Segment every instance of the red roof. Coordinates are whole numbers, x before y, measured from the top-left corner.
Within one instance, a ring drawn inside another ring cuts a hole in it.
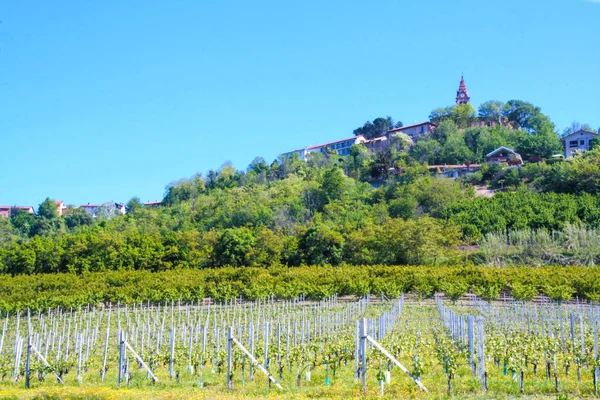
[[[400,131],[411,128],[416,127],[422,126],[428,124],[435,126],[437,126],[438,125],[434,123],[429,121],[425,121],[427,122],[423,122],[410,125],[404,126],[397,128],[392,129],[387,132],[395,132]]]

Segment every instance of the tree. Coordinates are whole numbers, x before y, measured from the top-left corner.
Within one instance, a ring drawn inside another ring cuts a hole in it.
[[[30,237],[32,229],[35,222],[35,217],[31,214],[24,210],[12,208],[10,214],[10,219],[13,226],[19,233],[23,237]]]
[[[75,208],[68,214],[64,218],[65,225],[70,229],[74,229],[80,226],[88,226],[93,224],[94,220],[84,209],[80,208]]]
[[[143,205],[139,197],[135,196],[130,199],[125,205],[126,213],[132,214],[143,208]]]
[[[52,220],[58,218],[58,210],[57,205],[55,201],[47,198],[39,206],[37,215],[42,218]]]
[[[503,114],[509,121],[515,124],[517,128],[522,128],[529,131],[533,129],[532,125],[535,117],[541,113],[541,109],[530,103],[520,100],[509,100],[504,107]]]
[[[390,146],[396,150],[396,151],[401,152],[410,149],[414,143],[412,139],[409,135],[400,132],[392,134],[389,138],[390,142]]]
[[[342,261],[344,242],[343,238],[341,234],[320,223],[316,223],[307,229],[300,237],[298,247],[303,257],[303,261],[309,265],[322,265],[326,264],[337,265]]]
[[[441,161],[445,164],[462,164],[466,162],[471,162],[473,159],[473,153],[466,144],[464,138],[464,133],[458,132],[450,135],[447,139],[442,148]]]
[[[443,145],[448,137],[459,132],[457,124],[452,120],[447,120],[440,122],[431,135],[432,138],[436,140]]]
[[[474,107],[470,104],[460,104],[453,107],[451,113],[450,117],[459,128],[467,128],[472,126],[476,119],[475,116],[475,111]]]
[[[373,120],[372,122],[368,121],[361,127],[354,130],[353,133],[356,136],[362,135],[367,139],[372,139],[384,135],[391,129],[404,126],[401,121],[394,122],[393,118],[389,116],[384,118],[380,117]]]
[[[389,170],[393,167],[394,163],[394,158],[391,149],[388,147],[380,151],[376,152],[370,163],[370,173],[372,178],[382,180],[386,180],[389,174]]]
[[[233,228],[225,229],[219,236],[213,255],[215,266],[248,266],[252,264],[249,255],[256,244],[256,240],[251,230],[245,227]]]
[[[416,143],[413,147],[411,151],[412,156],[421,163],[427,162],[430,165],[434,165],[438,164],[439,159],[441,155],[442,147],[440,143],[437,140],[432,139],[428,140],[421,140]]]
[[[429,116],[430,121],[435,123],[439,123],[446,120],[450,118],[452,111],[453,106],[448,106],[450,107],[442,107],[432,110]]]
[[[496,100],[490,100],[481,104],[478,111],[478,116],[483,119],[489,121],[493,121],[500,122],[502,117],[505,104],[504,102]]]
[[[116,206],[114,202],[106,202],[104,203],[98,207],[96,214],[97,218],[101,220],[104,219],[109,220],[115,217],[120,215],[120,213]]]
[[[324,192],[328,202],[336,201],[341,199],[344,194],[344,178],[342,173],[339,168],[333,167],[328,170],[324,173],[322,187],[323,192]]]

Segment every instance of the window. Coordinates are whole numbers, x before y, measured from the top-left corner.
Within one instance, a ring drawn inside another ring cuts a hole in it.
[[[578,141],[576,140],[572,141],[569,141],[569,147],[571,148],[578,147]]]
[[[580,140],[579,143],[580,146],[584,146],[585,144],[585,140]]]
[[[421,126],[420,129],[420,133],[424,133],[424,126]]]

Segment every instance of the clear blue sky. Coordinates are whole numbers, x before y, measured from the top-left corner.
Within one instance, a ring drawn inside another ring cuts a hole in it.
[[[47,196],[77,205],[89,202],[125,201],[136,195],[143,201],[160,199],[168,182],[219,167],[228,160],[243,170],[256,155],[272,161],[279,153],[352,135],[352,130],[372,118],[389,115],[407,124],[426,119],[433,108],[452,104],[463,71],[475,107],[485,100],[523,99],[540,106],[561,130],[575,120],[600,128],[600,2],[580,0],[432,1],[279,1],[67,1],[22,1],[4,1],[0,11],[0,204],[38,206]]]

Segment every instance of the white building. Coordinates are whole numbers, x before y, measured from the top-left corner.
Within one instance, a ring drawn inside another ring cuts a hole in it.
[[[599,135],[594,132],[584,130],[580,130],[569,135],[564,137],[562,140],[564,147],[564,157],[567,158],[573,157],[577,153],[587,151],[590,149],[592,140]]]
[[[300,160],[306,161],[310,153],[317,153],[319,152],[324,154],[329,151],[338,155],[343,156],[349,155],[351,147],[356,144],[367,143],[368,141],[363,135],[353,136],[353,137],[317,145],[310,146],[303,149],[301,149],[282,154],[282,157],[289,157],[295,154],[297,154]]]

